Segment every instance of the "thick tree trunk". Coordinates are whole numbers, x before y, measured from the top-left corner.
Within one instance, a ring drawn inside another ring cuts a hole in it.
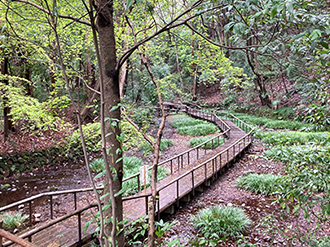
[[[101,103],[105,111],[101,115],[104,122],[102,127],[105,135],[105,142],[102,147],[103,155],[106,159],[106,163],[110,169],[110,177],[106,175],[105,186],[105,193],[113,191],[114,195],[122,189],[123,168],[123,164],[121,160],[122,155],[121,144],[117,138],[121,133],[119,126],[112,128],[110,124],[119,121],[121,118],[120,108],[114,109],[120,102],[118,72],[116,68],[117,63],[115,41],[114,25],[113,18],[113,1],[101,0],[97,2],[97,10],[98,14],[97,19],[100,53],[101,77]],[[113,240],[115,236],[116,238],[118,246],[124,246],[124,238],[123,233],[116,237],[116,228],[112,225],[123,220],[122,207],[122,195],[117,195],[114,202],[111,202],[112,207],[104,211],[106,218],[115,217],[112,224],[107,224],[105,231],[107,235],[112,237]],[[105,198],[105,203],[109,204],[110,198],[109,196]],[[112,215],[115,211],[116,215]]]

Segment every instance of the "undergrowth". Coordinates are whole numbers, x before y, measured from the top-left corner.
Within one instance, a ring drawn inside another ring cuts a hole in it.
[[[123,157],[124,174],[123,178],[126,178],[140,172],[140,167],[144,166],[145,165],[140,158],[134,156],[132,157],[127,157]],[[122,189],[123,193],[123,197],[124,196],[130,195],[136,193],[138,190],[137,179],[130,179],[130,180],[123,182]],[[100,173],[100,174],[104,173],[104,160],[102,159],[95,159],[90,165],[91,168],[94,173]],[[168,172],[169,172],[168,169],[161,166],[159,166],[158,169],[157,173],[157,177],[158,181],[162,179],[167,176]],[[150,181],[147,185],[147,187],[150,186]],[[151,171],[149,171],[149,176],[150,178]]]
[[[255,135],[255,137],[261,139],[263,142],[274,145],[296,145],[312,143],[327,144],[330,142],[330,133],[328,132],[291,132],[293,131],[285,132],[265,132],[257,131]]]
[[[184,135],[195,136],[204,136],[209,134],[216,133],[220,131],[218,127],[215,125],[207,121],[195,119],[186,115],[180,114],[180,118],[176,117],[175,117],[173,122],[171,123],[172,127],[176,128],[177,132]]]
[[[169,147],[173,146],[173,141],[168,139],[161,139],[160,148],[159,146],[160,150],[160,151],[164,151],[165,150]],[[145,155],[149,153],[154,151],[154,150],[153,146],[149,143],[150,142],[144,141],[143,144],[140,149],[142,150]]]
[[[215,137],[211,136],[208,136],[206,137],[195,138],[191,139],[189,143],[190,147],[194,147],[199,145]],[[209,142],[202,146],[202,148],[210,149],[215,148],[216,148],[224,143],[224,142],[223,138],[215,138],[212,144],[212,141]]]
[[[212,206],[212,207],[200,210],[197,214],[191,218],[194,226],[198,231],[205,238],[205,242],[209,243],[211,240],[220,241],[222,237],[236,237],[242,234],[252,222],[251,221],[242,209],[235,207],[231,206],[231,207],[220,205]]]
[[[4,221],[3,222],[3,228],[6,230],[11,231],[15,228],[17,228],[24,224],[24,223],[29,217],[28,215],[24,214],[21,212],[10,212],[0,215],[0,220]]]
[[[276,194],[283,190],[283,183],[282,176],[271,174],[255,174],[251,173],[240,177],[235,181],[237,182],[236,186],[240,187],[240,188],[265,195],[269,195]]]
[[[241,113],[234,113],[235,117],[236,116],[243,121],[250,125],[257,125],[265,127],[263,128],[277,129],[281,129],[298,130],[311,128],[314,126],[311,124],[309,124],[297,121],[285,120],[276,120],[265,117],[259,117]]]

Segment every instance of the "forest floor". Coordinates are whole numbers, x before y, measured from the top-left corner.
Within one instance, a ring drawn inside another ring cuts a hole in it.
[[[197,230],[193,227],[191,216],[197,213],[201,209],[220,204],[242,208],[253,222],[246,233],[240,238],[233,239],[229,238],[224,242],[218,244],[217,246],[238,246],[241,244],[251,243],[257,246],[309,246],[299,242],[298,239],[303,238],[311,239],[311,236],[317,237],[330,235],[330,225],[322,225],[325,229],[317,228],[317,221],[315,217],[311,217],[310,223],[305,219],[302,212],[296,215],[288,214],[281,208],[279,203],[275,202],[276,197],[265,196],[253,193],[239,188],[235,186],[237,178],[247,173],[251,172],[261,174],[261,173],[284,174],[284,168],[285,164],[266,159],[261,157],[262,153],[267,149],[259,140],[255,140],[248,152],[237,162],[230,168],[212,185],[197,196],[189,203],[181,207],[174,215],[170,216],[166,219],[171,222],[178,221],[173,228],[162,240],[168,242],[178,238],[183,246],[192,246],[193,241],[199,238]]]

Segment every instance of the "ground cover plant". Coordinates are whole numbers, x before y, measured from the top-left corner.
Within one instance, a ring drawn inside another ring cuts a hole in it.
[[[243,121],[250,125],[256,125],[261,126],[265,128],[276,129],[281,129],[298,130],[310,128],[314,127],[312,126],[314,125],[297,121],[285,120],[278,120],[272,119],[265,117],[259,117],[251,115],[240,113],[234,113],[235,117],[236,116]]]
[[[140,172],[140,167],[144,166],[145,165],[141,159],[137,157],[134,156],[130,157],[125,157],[124,155],[123,159],[124,173],[124,178],[126,178]],[[138,189],[137,181],[136,179],[132,179],[124,182],[122,187],[123,195],[125,196],[130,195],[136,193]],[[104,173],[104,160],[102,159],[94,159],[90,164],[90,166],[93,172],[101,174]],[[160,166],[159,168],[158,166],[157,177],[159,181],[168,175],[168,169]],[[150,181],[147,185],[147,187],[150,186]],[[152,171],[149,171],[149,178],[150,176],[150,172]],[[98,174],[97,177],[99,176]]]
[[[195,119],[181,114],[179,119],[177,118],[171,123],[172,127],[176,128],[177,132],[184,135],[195,136],[202,136],[210,134],[220,132],[219,128],[215,125],[206,121]]]
[[[248,227],[252,222],[248,217],[243,210],[237,207],[231,206],[218,205],[200,210],[195,216],[191,217],[192,222],[193,220],[193,225],[204,238],[202,241],[199,241],[198,245],[203,246],[206,244],[215,244],[219,241],[223,240],[223,237],[236,237],[240,235],[246,231]]]
[[[194,138],[189,141],[189,145],[190,147],[194,147],[199,145],[215,137],[211,136],[205,136],[207,137]],[[212,144],[212,141],[206,143],[206,145],[203,145],[202,148],[209,149],[216,148],[224,143],[224,142],[223,138],[219,137],[221,138],[215,138]]]
[[[328,132],[291,132],[293,131],[285,132],[265,132],[257,131],[255,135],[255,137],[260,139],[264,142],[268,144],[279,145],[298,145],[311,143],[328,144],[330,141],[330,133]]]
[[[259,174],[249,173],[249,174],[239,177],[236,181],[236,186],[237,186],[243,189],[251,191],[255,193],[259,193],[264,195],[268,195],[277,194],[283,191],[284,181],[282,176],[273,174]]]
[[[142,150],[145,155],[154,151],[154,149],[153,147],[149,142],[145,141],[144,140],[143,144],[140,149]],[[173,141],[168,139],[161,139],[160,148],[159,146],[160,150],[160,151],[164,151],[165,150],[169,147],[173,146]]]
[[[3,222],[3,227],[5,230],[12,231],[16,228],[17,228],[23,225],[24,223],[29,217],[28,215],[24,214],[21,212],[10,212],[0,215],[0,220],[4,221]]]

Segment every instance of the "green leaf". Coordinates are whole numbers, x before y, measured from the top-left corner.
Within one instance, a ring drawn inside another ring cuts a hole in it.
[[[127,0],[127,3],[126,8],[129,9],[132,5],[134,1],[135,0]]]
[[[312,41],[316,40],[317,38],[321,36],[321,31],[318,29],[314,29],[316,30],[313,30],[311,34],[310,33],[309,37],[311,40]]]
[[[102,207],[102,211],[104,211],[110,208],[111,206],[111,204],[107,204]]]
[[[276,17],[275,16],[278,12],[277,6],[274,6],[271,12],[271,13],[270,17],[272,18]]]
[[[105,174],[105,170],[95,176],[94,179],[95,180],[101,177]]]

